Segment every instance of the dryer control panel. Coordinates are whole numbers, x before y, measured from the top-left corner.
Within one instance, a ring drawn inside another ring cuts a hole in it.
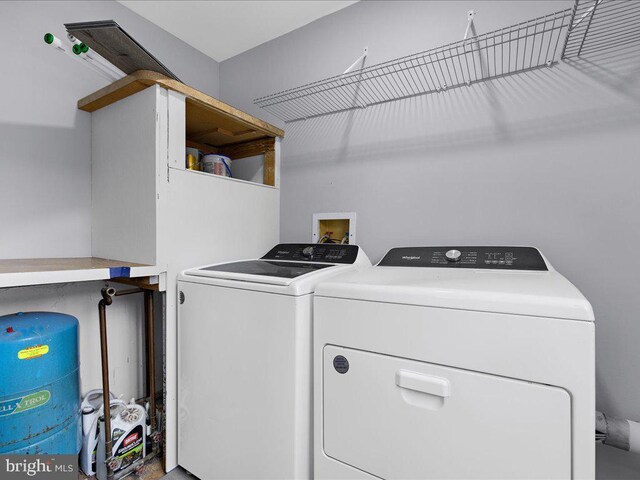
[[[446,246],[442,247],[404,247],[391,249],[379,263],[378,266],[422,267],[455,268],[491,269],[502,270],[525,270],[544,271],[548,270],[546,263],[538,250],[532,247],[478,246],[477,246]]]
[[[354,264],[358,255],[359,247],[355,245],[335,244],[312,244],[278,244],[260,259],[264,260],[283,260],[301,262],[307,261],[312,262],[346,264]]]

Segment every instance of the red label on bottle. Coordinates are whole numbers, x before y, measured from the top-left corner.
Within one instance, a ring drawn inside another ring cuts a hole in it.
[[[138,439],[139,437],[138,433],[132,433],[132,434],[125,438],[122,445],[127,446],[129,445]]]

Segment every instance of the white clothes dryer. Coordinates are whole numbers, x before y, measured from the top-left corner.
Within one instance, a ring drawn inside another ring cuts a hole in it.
[[[594,314],[587,299],[546,261],[535,247],[411,247],[391,249],[375,268],[345,273],[319,284],[314,298],[314,467],[316,479],[546,479],[595,478],[595,375]]]

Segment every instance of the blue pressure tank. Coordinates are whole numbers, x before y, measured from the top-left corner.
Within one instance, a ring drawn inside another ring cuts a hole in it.
[[[39,312],[18,313],[0,317],[0,454],[78,454],[81,446],[81,430],[78,349],[78,322],[75,317],[59,313]]]

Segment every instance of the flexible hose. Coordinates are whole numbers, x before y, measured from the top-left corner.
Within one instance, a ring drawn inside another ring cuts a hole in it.
[[[640,453],[640,423],[631,420],[609,417],[603,413],[596,411],[596,440],[606,445],[632,452]]]

